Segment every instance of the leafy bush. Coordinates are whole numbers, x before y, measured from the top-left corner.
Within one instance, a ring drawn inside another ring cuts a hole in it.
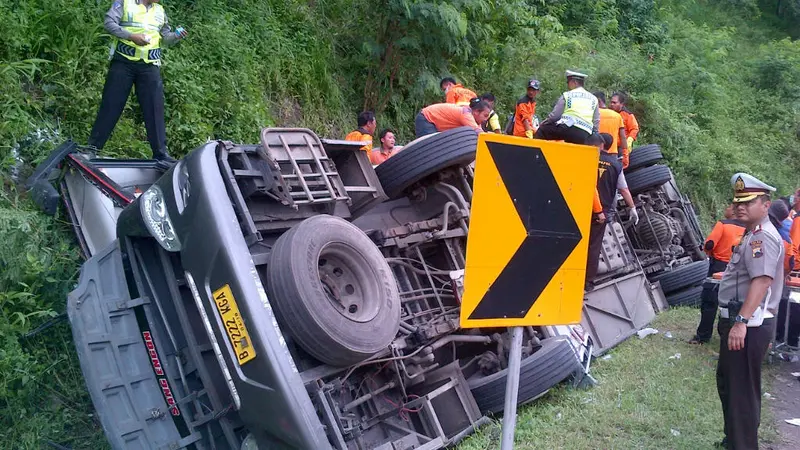
[[[64,311],[66,294],[76,282],[79,253],[69,237],[66,226],[38,213],[25,201],[17,197],[14,190],[0,191],[0,274],[0,442],[4,448],[41,448],[47,440],[71,444],[75,448],[102,448],[104,444],[99,427],[92,418],[92,409],[83,382],[68,327],[62,324],[48,330],[45,335],[26,337],[36,327]]]

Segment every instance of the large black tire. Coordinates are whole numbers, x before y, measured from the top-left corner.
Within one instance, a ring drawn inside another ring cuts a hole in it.
[[[632,172],[636,169],[652,165],[663,159],[660,146],[657,144],[650,144],[635,148],[631,152],[629,158],[629,166],[625,169],[626,173]]]
[[[425,178],[447,167],[467,165],[474,160],[477,146],[477,134],[471,127],[460,127],[416,140],[405,146],[400,152],[377,167],[376,173],[387,196],[391,199],[401,197],[406,189]]]
[[[699,285],[706,279],[709,265],[708,260],[701,260],[677,267],[670,271],[655,275],[651,280],[660,282],[662,289],[665,294],[670,294],[688,287]]]
[[[577,371],[583,369],[568,339],[564,338],[550,338],[542,341],[542,347],[521,362],[518,401],[519,405],[532,401]],[[503,412],[504,406],[505,391],[508,370],[504,369],[488,376],[475,375],[468,380],[468,384],[481,412],[486,414]]]
[[[698,307],[701,302],[701,296],[703,288],[702,286],[697,286],[672,293],[666,297],[668,304],[673,307],[680,306]]]
[[[671,174],[669,168],[663,165],[653,165],[653,166],[641,168],[629,174],[626,173],[625,176],[628,186],[632,194],[637,194],[648,189],[663,185],[671,180]]]
[[[307,219],[290,229],[277,240],[272,250],[267,269],[267,288],[270,302],[283,331],[289,333],[301,347],[318,360],[334,366],[347,366],[361,361],[387,347],[394,338],[399,328],[401,304],[396,282],[389,266],[378,249],[362,230],[341,218],[325,215],[319,215]]]

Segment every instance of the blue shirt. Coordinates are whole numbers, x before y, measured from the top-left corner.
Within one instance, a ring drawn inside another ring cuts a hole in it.
[[[788,242],[791,242],[790,235],[790,230],[793,222],[791,218],[788,218],[781,222],[781,227],[777,230],[783,239]]]

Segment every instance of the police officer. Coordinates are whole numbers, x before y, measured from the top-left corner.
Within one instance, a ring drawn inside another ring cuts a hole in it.
[[[162,51],[162,45],[172,45],[186,36],[187,32],[180,27],[176,32],[172,32],[160,0],[116,0],[105,15],[104,26],[105,30],[114,37],[110,51],[111,61],[104,88],[100,107],[90,135],[88,144],[98,149],[102,149],[116,125],[126,103],[132,87],[135,83],[137,96],[144,120],[148,139],[155,159],[173,161],[167,151],[164,115],[164,94],[160,70]]]
[[[784,283],[784,248],[781,237],[769,218],[770,194],[774,188],[745,173],[736,173],[731,180],[734,190],[735,217],[746,227],[746,232],[735,249],[724,273],[719,290],[719,307],[720,315],[718,330],[721,339],[717,372],[717,385],[723,412],[725,437],[722,442],[723,447],[736,450],[758,449],[758,428],[760,423],[761,391],[761,364],[774,334],[775,318]]]
[[[585,144],[588,136],[599,131],[600,113],[598,107],[598,99],[592,94],[583,88],[587,74],[567,70],[566,75],[569,91],[560,96],[549,116],[541,124],[536,133],[536,139],[555,140],[563,140],[570,143]]]

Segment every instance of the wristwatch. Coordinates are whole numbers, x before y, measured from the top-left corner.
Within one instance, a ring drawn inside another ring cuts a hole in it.
[[[737,323],[742,323],[746,325],[747,325],[748,321],[745,317],[741,315],[737,315],[734,320]]]

